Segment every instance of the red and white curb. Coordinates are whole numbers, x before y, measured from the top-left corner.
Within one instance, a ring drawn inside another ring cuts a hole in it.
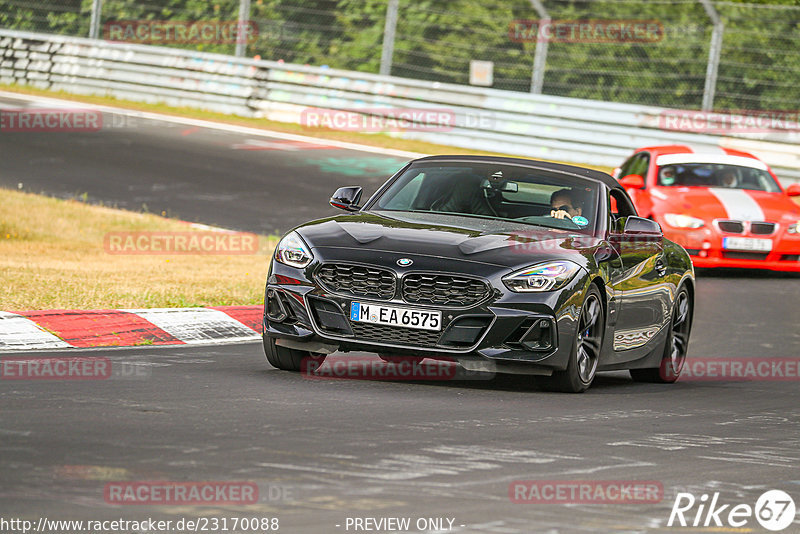
[[[230,343],[256,341],[261,339],[263,307],[259,306],[224,306],[204,308],[169,308],[110,310],[54,310],[19,312],[0,311],[0,352],[9,351],[125,346]]]

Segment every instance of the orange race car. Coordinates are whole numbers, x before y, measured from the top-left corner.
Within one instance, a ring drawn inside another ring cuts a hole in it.
[[[800,207],[790,197],[800,196],[800,184],[793,184],[784,190],[769,167],[751,154],[729,149],[697,149],[683,145],[640,147],[613,173],[632,198],[639,214],[657,221],[662,227],[665,237],[683,246],[689,253],[696,267],[718,267],[751,268],[800,272]]]

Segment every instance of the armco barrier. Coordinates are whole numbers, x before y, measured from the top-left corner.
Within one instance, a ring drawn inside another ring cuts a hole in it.
[[[105,95],[136,101],[156,102],[295,123],[301,122],[303,111],[309,108],[331,109],[380,114],[380,109],[423,108],[452,110],[456,125],[446,129],[409,129],[388,135],[480,150],[496,151],[532,157],[616,167],[635,147],[658,144],[677,143],[708,147],[725,147],[751,151],[769,163],[784,181],[800,180],[800,151],[798,130],[762,133],[744,133],[728,136],[662,130],[659,120],[666,109],[662,108],[522,93],[288,64],[154,46],[121,43],[0,29],[0,83],[12,83],[82,94]]]

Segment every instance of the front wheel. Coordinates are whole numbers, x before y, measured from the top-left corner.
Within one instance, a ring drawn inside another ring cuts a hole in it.
[[[683,286],[679,291],[675,301],[674,307],[670,322],[670,328],[659,368],[630,369],[631,376],[635,381],[655,383],[674,383],[679,377],[685,363],[692,323],[693,311],[693,305],[687,289]]]
[[[599,362],[605,327],[604,313],[600,293],[596,286],[592,285],[589,290],[583,304],[579,320],[578,328],[566,370],[557,371],[545,381],[545,386],[549,389],[566,392],[579,393],[586,391],[590,386],[594,379]]]
[[[315,364],[308,369],[316,369],[324,362],[326,355],[312,353],[308,351],[304,351],[278,346],[275,339],[266,335],[262,335],[265,354],[267,360],[272,366],[282,370],[292,371],[296,372],[301,371],[303,364],[303,360],[306,359],[306,365],[311,362]]]

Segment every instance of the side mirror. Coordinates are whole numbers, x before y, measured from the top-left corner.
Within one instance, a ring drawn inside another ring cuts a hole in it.
[[[664,235],[660,226],[656,221],[636,216],[629,216],[626,221],[623,232],[625,235],[638,236],[650,236],[659,237]]]
[[[643,176],[636,174],[629,174],[619,179],[619,183],[626,189],[643,189],[645,186],[645,181]]]
[[[786,188],[786,192],[788,196],[793,197],[800,196],[800,183],[793,183]]]
[[[329,202],[331,206],[348,211],[357,211],[361,208],[358,204],[362,195],[362,187],[358,186],[349,186],[337,189],[330,199]]]

